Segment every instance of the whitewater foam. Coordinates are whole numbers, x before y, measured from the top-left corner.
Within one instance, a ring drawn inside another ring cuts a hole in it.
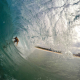
[[[19,1],[19,2],[14,0],[9,2],[9,0],[7,0],[9,5],[11,9],[13,22],[16,28],[16,29],[13,35],[16,36],[16,35],[18,36],[20,40],[19,45],[19,47],[26,51],[32,51],[33,47],[40,44],[40,46],[44,46],[43,45],[49,46],[49,47],[58,49],[60,46],[60,50],[64,51],[65,50],[67,49],[71,50],[72,49],[70,48],[75,46],[72,46],[78,42],[79,42],[79,26],[76,25],[79,25],[79,15],[80,11],[79,10],[79,6],[80,2],[78,0],[74,1],[62,1],[64,0],[60,1],[59,0],[57,1],[53,0],[51,1],[47,1],[45,0],[44,2],[40,1],[35,1],[35,4],[32,0],[31,2],[24,0],[24,2],[22,2],[22,0]],[[77,33],[76,35],[76,31],[77,29]],[[15,13],[14,11],[15,9]],[[76,40],[76,43],[75,42]],[[64,47],[64,50],[63,49]]]

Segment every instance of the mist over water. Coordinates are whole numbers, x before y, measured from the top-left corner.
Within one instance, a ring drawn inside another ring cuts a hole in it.
[[[73,55],[74,54],[80,53],[80,29],[80,1],[78,0],[33,0],[1,0],[0,3],[0,48],[0,76],[1,80],[46,80],[68,80],[66,79],[73,80],[79,80],[80,77],[79,76],[80,71],[79,70],[79,58],[74,58]],[[46,52],[42,51],[35,48],[35,46],[39,46],[63,52],[62,53],[62,55],[54,54],[56,53]],[[13,38],[17,36],[19,38],[19,42],[17,47],[15,42],[15,44],[13,43],[14,39]]]

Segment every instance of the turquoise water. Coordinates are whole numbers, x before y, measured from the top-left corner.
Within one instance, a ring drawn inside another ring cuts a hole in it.
[[[79,27],[80,23],[80,1],[76,0],[77,1],[71,0],[73,1],[60,0],[62,1],[56,0],[11,0],[0,0],[0,80],[79,80],[80,78],[80,58],[73,57],[73,53],[74,54],[80,53],[80,48],[79,50],[80,44],[80,29],[79,31],[80,25]],[[62,54],[58,54],[37,49],[35,46],[39,46],[44,47],[51,49],[57,50],[62,52]],[[17,47],[15,42],[15,44],[13,43],[14,39],[13,39],[16,35],[19,39],[19,42]]]

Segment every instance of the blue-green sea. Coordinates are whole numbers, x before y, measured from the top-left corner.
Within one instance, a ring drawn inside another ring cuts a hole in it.
[[[0,80],[80,80],[80,57],[76,57],[72,55],[76,54],[80,53],[80,1],[78,0],[0,0]],[[36,48],[36,46],[41,46],[39,47],[47,48],[52,50],[61,51],[62,54],[58,54],[54,52],[51,52],[39,49],[40,48]],[[19,42],[17,46],[13,38],[17,36],[19,40]]]

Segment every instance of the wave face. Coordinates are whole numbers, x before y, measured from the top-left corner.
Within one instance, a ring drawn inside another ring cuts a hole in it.
[[[79,28],[80,28],[79,24],[80,18],[79,19],[80,15],[79,6],[80,2],[78,0],[74,1],[58,1],[58,2],[54,0],[48,1],[50,0],[45,0],[44,2],[40,0],[38,1],[32,1],[22,0],[18,1],[12,0],[13,1],[7,0],[8,4],[8,5],[10,8],[11,13],[10,15],[12,19],[12,24],[13,22],[14,28],[16,30],[12,31],[15,32],[11,35],[16,36],[18,36],[19,40],[20,38],[19,47],[19,51],[23,53],[27,51],[29,52],[27,53],[32,53],[29,51],[32,51],[33,53],[34,47],[35,46],[37,45],[42,46],[48,46],[48,48],[55,48],[65,52],[67,51],[71,51],[73,53],[72,47],[74,48],[79,47],[80,35],[79,35],[80,33]],[[23,49],[24,49],[24,51],[20,50]],[[13,29],[12,27],[12,29],[11,32]],[[75,50],[74,52],[76,52]]]
[[[1,0],[0,3],[0,42],[0,71],[1,69],[0,76],[1,80],[24,80],[26,79],[31,80],[35,80],[39,78],[38,77],[43,71],[42,70],[39,74],[37,73],[36,72],[37,78],[32,72],[31,74],[31,69],[34,73],[35,71],[32,69],[30,65],[34,66],[35,70],[36,68],[36,66],[29,61],[27,57],[29,57],[29,55],[35,51],[35,46],[40,46],[58,50],[61,51],[62,51],[63,54],[75,54],[80,52],[79,47],[80,47],[79,43],[80,45],[80,1],[78,0],[39,0]],[[14,41],[13,39],[16,35],[19,39],[19,42],[17,47],[16,44],[12,41]],[[25,73],[26,73],[25,69],[22,70],[22,65],[26,64],[24,63],[27,63],[24,68],[29,69],[29,70],[26,77]],[[21,70],[24,75],[24,77],[17,77],[22,74],[21,73]],[[46,80],[50,80],[54,78],[54,77],[51,77],[51,79],[44,78],[42,78]],[[55,79],[55,80],[59,78],[55,77]],[[18,72],[21,74],[18,74],[16,73]],[[41,76],[39,79],[42,79]],[[45,76],[49,74],[45,74]],[[30,77],[32,76],[32,78]],[[48,77],[50,77],[49,75]],[[34,77],[36,77],[36,79],[35,78]],[[33,78],[35,79],[31,79]]]

